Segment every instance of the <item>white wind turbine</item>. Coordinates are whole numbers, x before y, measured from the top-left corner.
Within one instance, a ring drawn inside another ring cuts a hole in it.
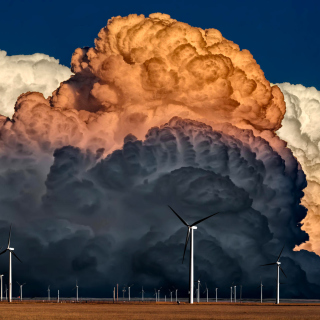
[[[187,235],[185,245],[183,257],[182,262],[183,264],[185,254],[189,239],[190,237],[190,257],[189,278],[189,304],[193,304],[194,283],[194,233],[193,231],[198,228],[197,227],[196,225],[205,220],[219,213],[219,212],[213,214],[209,216],[197,221],[190,225],[178,215],[178,213],[173,210],[170,206],[168,206],[184,225],[188,227]]]
[[[282,252],[284,248],[284,245],[280,253],[276,262],[263,265],[260,266],[277,265],[277,291],[276,300],[276,304],[279,304],[280,282],[280,269],[286,278],[286,275],[281,267],[280,257],[281,257]]]
[[[20,301],[22,301],[22,287],[27,283],[23,283],[22,285],[18,282],[16,283],[19,285],[20,289]]]
[[[76,285],[72,290],[76,289],[76,300],[78,303],[78,288],[79,288],[77,283],[77,279],[76,281]]]
[[[216,296],[216,303],[217,301],[217,294],[218,288],[215,288]]]
[[[130,296],[130,291],[131,287],[135,284],[130,285],[132,286],[128,286],[128,298],[129,302],[131,297]]]
[[[200,301],[200,289],[201,283],[200,282],[200,278],[196,281],[194,282],[197,282],[198,286],[198,287],[196,291],[197,292],[196,295],[197,299],[197,303],[201,302]]]
[[[154,294],[156,299],[156,303],[158,300],[157,293],[157,289],[155,287],[154,291],[155,289],[155,294]]]
[[[142,294],[142,301],[144,301],[144,294],[145,290],[144,292],[143,287],[142,285],[142,289],[140,293]]]
[[[2,279],[4,275],[2,274],[0,275],[1,279],[1,301],[3,301],[3,279]]]
[[[176,302],[179,300],[177,299],[178,297],[177,295],[178,289],[173,286],[174,290],[175,288],[175,294]]]
[[[7,251],[9,251],[9,302],[12,302],[12,254],[21,262],[22,262],[14,252],[14,248],[11,248],[10,246],[11,230],[12,224],[10,227],[8,242],[8,246],[7,249],[6,249],[0,253],[0,255],[4,254]]]
[[[206,302],[208,302],[208,288],[206,283],[205,282],[206,287],[205,291],[203,293],[207,292],[206,293]]]
[[[124,301],[124,297],[126,290],[124,286],[122,290],[123,294],[123,299]]]
[[[230,287],[231,293],[231,297],[230,295],[231,299],[231,303],[232,303],[232,299],[233,291],[233,287],[232,286]],[[233,284],[232,283],[232,285],[233,285]]]
[[[261,282],[259,286],[257,288],[261,287],[260,288],[261,294],[261,304],[263,301],[263,288],[262,279]]]
[[[50,301],[50,284],[48,287],[48,291],[47,289],[48,293],[48,301]]]
[[[170,294],[170,298],[171,300],[170,301],[172,302],[172,296],[173,290],[171,290],[169,289]]]
[[[236,284],[234,287],[234,301],[236,304]]]

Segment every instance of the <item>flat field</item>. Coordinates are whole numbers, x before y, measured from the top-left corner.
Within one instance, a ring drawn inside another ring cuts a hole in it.
[[[109,319],[137,319],[141,320],[146,319],[170,319],[174,320],[185,319],[283,319],[320,319],[320,304],[285,304],[281,305],[265,304],[252,304],[246,303],[240,304],[216,303],[203,303],[191,305],[186,304],[156,303],[121,303],[117,304],[89,303],[46,303],[24,302],[20,303],[16,302],[11,304],[5,302],[0,304],[0,319],[20,320],[47,319],[61,319],[65,320],[74,319],[88,319],[92,320]]]

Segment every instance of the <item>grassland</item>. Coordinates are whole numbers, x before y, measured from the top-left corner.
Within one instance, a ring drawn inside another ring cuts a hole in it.
[[[280,305],[262,304],[226,304],[204,303],[191,305],[185,304],[178,305],[169,303],[163,304],[148,303],[142,304],[137,303],[107,304],[81,303],[77,304],[73,303],[42,303],[26,302],[9,304],[5,302],[0,304],[0,319],[20,320],[49,319],[61,319],[65,320],[74,319],[96,320],[109,319],[130,319],[134,320],[155,319],[177,320],[184,319],[267,319],[320,319],[320,305],[303,304],[299,305],[295,304]]]

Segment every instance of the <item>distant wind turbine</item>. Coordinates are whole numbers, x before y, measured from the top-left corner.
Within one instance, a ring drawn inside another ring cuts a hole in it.
[[[177,295],[178,289],[173,286],[174,290],[175,288],[175,294],[176,302],[179,300],[177,299],[178,297]]]
[[[144,301],[144,294],[145,290],[144,292],[143,287],[142,285],[142,289],[140,293],[142,294],[142,301]]]
[[[22,285],[18,282],[16,283],[19,285],[20,289],[20,301],[22,301],[22,287],[27,283],[23,283]]]
[[[135,284],[130,285],[132,286],[128,286],[128,299],[130,302],[130,291],[131,287]]]
[[[7,249],[6,249],[0,253],[0,255],[4,254],[7,251],[9,251],[9,302],[12,302],[12,254],[21,262],[22,262],[14,252],[14,248],[11,248],[10,245],[11,231],[12,225],[10,225],[10,228],[8,241],[8,245]]]
[[[48,293],[48,301],[50,301],[50,284],[48,287],[48,291],[47,289]]]
[[[173,212],[188,229],[187,234],[184,251],[182,262],[183,263],[187,246],[188,245],[189,237],[190,239],[190,257],[189,278],[189,304],[193,304],[194,283],[194,235],[193,230],[197,229],[196,225],[209,218],[219,213],[219,212],[213,214],[197,221],[190,225],[184,220],[180,217],[178,213],[173,210],[170,206],[168,206]]]
[[[217,301],[217,294],[218,288],[215,288],[216,296],[216,303]]]
[[[124,301],[124,297],[126,290],[124,286],[122,290],[123,294],[123,299]]]
[[[206,302],[208,302],[208,288],[206,283],[205,282],[206,287],[205,291],[203,293],[207,292],[206,293]]]
[[[262,265],[261,266],[277,265],[277,289],[276,304],[279,304],[279,300],[280,282],[280,269],[286,278],[287,277],[282,268],[281,269],[281,264],[280,259],[282,252],[284,248],[284,245],[280,253],[276,262]]]
[[[232,288],[233,283],[230,288],[231,290],[231,302],[232,304],[232,300],[233,290],[233,286]]]
[[[234,287],[234,301],[236,304],[236,284]]]
[[[3,279],[2,279],[4,275],[2,274],[0,275],[1,281],[1,301],[3,301]]]
[[[72,290],[76,289],[76,300],[78,303],[78,288],[77,279],[76,281],[76,285]]]
[[[261,304],[263,301],[263,286],[262,281],[261,279],[260,285],[259,284],[258,289],[260,286],[261,295]]]
[[[200,278],[196,281],[194,282],[197,282],[198,286],[197,291],[197,301],[199,304],[200,300],[200,289],[201,283],[200,282]]]
[[[172,296],[173,290],[170,290],[169,288],[170,295],[171,299],[170,297],[171,300],[170,300],[172,303]]]

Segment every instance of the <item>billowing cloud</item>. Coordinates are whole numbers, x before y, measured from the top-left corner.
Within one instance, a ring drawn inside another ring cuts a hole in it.
[[[288,142],[288,146],[297,158],[306,174],[308,182],[308,186],[304,191],[304,196],[302,202],[308,209],[308,215],[304,221],[302,229],[306,231],[310,236],[310,240],[299,247],[301,249],[306,249],[320,254],[320,243],[319,245],[320,236],[319,232],[320,228],[320,201],[318,198],[320,191],[320,132],[319,128],[320,110],[320,92],[313,87],[307,88],[301,85],[292,85],[288,83],[278,84],[284,95],[287,110],[284,118],[282,122],[282,128],[277,131],[278,135],[284,140]]]
[[[143,142],[132,135],[127,136],[123,147],[102,160],[90,151],[84,152],[77,148],[68,146],[55,150],[53,163],[47,176],[42,194],[33,201],[24,194],[36,194],[42,182],[29,173],[35,170],[36,164],[21,164],[21,170],[12,170],[7,178],[0,181],[0,190],[6,190],[8,178],[16,186],[1,195],[0,206],[16,213],[6,217],[7,223],[13,222],[15,226],[12,241],[25,265],[14,264],[22,278],[23,268],[32,267],[26,279],[33,284],[33,294],[40,294],[45,284],[55,279],[54,288],[60,288],[65,295],[77,277],[81,284],[82,295],[89,294],[94,286],[95,294],[104,295],[104,287],[111,288],[116,283],[126,283],[132,281],[145,287],[150,295],[154,286],[162,286],[166,290],[174,285],[180,288],[180,294],[187,295],[188,265],[181,265],[186,229],[168,208],[167,204],[172,205],[189,223],[219,210],[220,214],[200,225],[195,234],[196,274],[211,286],[219,286],[221,294],[228,294],[230,280],[247,287],[248,296],[255,296],[255,288],[261,275],[266,283],[268,294],[273,295],[274,271],[259,268],[260,264],[272,261],[286,242],[283,260],[284,266],[294,278],[289,277],[283,293],[291,296],[312,297],[316,287],[310,284],[299,261],[300,252],[292,252],[293,248],[309,238],[300,228],[299,223],[306,215],[306,209],[298,203],[305,185],[305,178],[296,161],[295,169],[288,175],[284,163],[279,154],[272,149],[267,141],[253,135],[251,131],[230,127],[227,134],[199,122],[175,118],[163,126],[150,129]],[[28,212],[22,212],[18,206],[28,200]],[[4,242],[7,225],[3,224],[1,228]],[[1,259],[1,267],[5,268],[6,261]]]
[[[59,65],[59,60],[44,54],[37,53],[32,55],[20,55],[8,56],[5,51],[0,50],[0,114],[9,117],[13,116],[15,103],[20,94],[30,91],[34,91],[42,93],[46,98],[51,95],[54,90],[59,86],[61,82],[67,80],[71,75],[70,69],[60,64]]]
[[[209,124],[223,123],[227,122],[242,128],[249,128],[260,134],[264,131],[271,132],[279,128],[285,111],[285,107],[282,94],[277,86],[270,86],[262,71],[248,50],[240,50],[238,45],[224,38],[218,30],[214,29],[203,30],[175,20],[164,14],[156,13],[146,18],[142,15],[134,15],[112,18],[106,27],[101,30],[95,42],[95,48],[87,48],[77,49],[73,55],[71,65],[75,75],[58,87],[51,98],[45,99],[36,93],[26,94],[17,101],[14,123],[5,123],[1,134],[3,143],[12,145],[12,141],[19,144],[23,140],[24,147],[31,153],[38,149],[52,153],[55,148],[68,144],[93,150],[100,148],[111,151],[120,146],[125,136],[130,133],[142,139],[150,127],[163,124],[175,116],[203,121]],[[7,140],[7,129],[10,130],[10,141]]]
[[[30,292],[36,296],[53,279],[65,295],[72,295],[68,291],[77,277],[86,295],[106,295],[105,288],[111,288],[116,283],[137,282],[150,290],[158,285],[167,289],[174,284],[186,295],[188,267],[180,264],[186,230],[166,206],[170,204],[191,222],[218,210],[222,213],[200,226],[196,233],[196,271],[211,286],[217,285],[228,294],[231,281],[247,286],[250,297],[260,293],[254,290],[260,277],[269,285],[268,294],[273,295],[274,271],[258,268],[259,264],[273,261],[285,243],[283,262],[291,273],[284,291],[288,297],[314,297],[320,283],[314,275],[318,272],[317,264],[307,268],[305,262],[308,257],[316,262],[320,258],[309,252],[292,250],[308,240],[308,234],[301,229],[301,221],[306,217],[306,210],[300,203],[306,183],[305,175],[286,143],[276,135],[285,112],[283,95],[277,86],[271,86],[251,54],[225,38],[215,29],[202,30],[177,21],[167,15],[156,13],[146,18],[142,15],[112,18],[100,32],[93,48],[77,49],[72,58],[73,76],[61,84],[47,100],[40,92],[25,93],[18,98],[12,119],[0,118],[0,211],[2,215],[0,240],[5,242],[5,232],[10,222],[14,224],[15,244],[27,266],[31,266],[26,280],[31,283]],[[20,274],[27,267],[15,265]]]

